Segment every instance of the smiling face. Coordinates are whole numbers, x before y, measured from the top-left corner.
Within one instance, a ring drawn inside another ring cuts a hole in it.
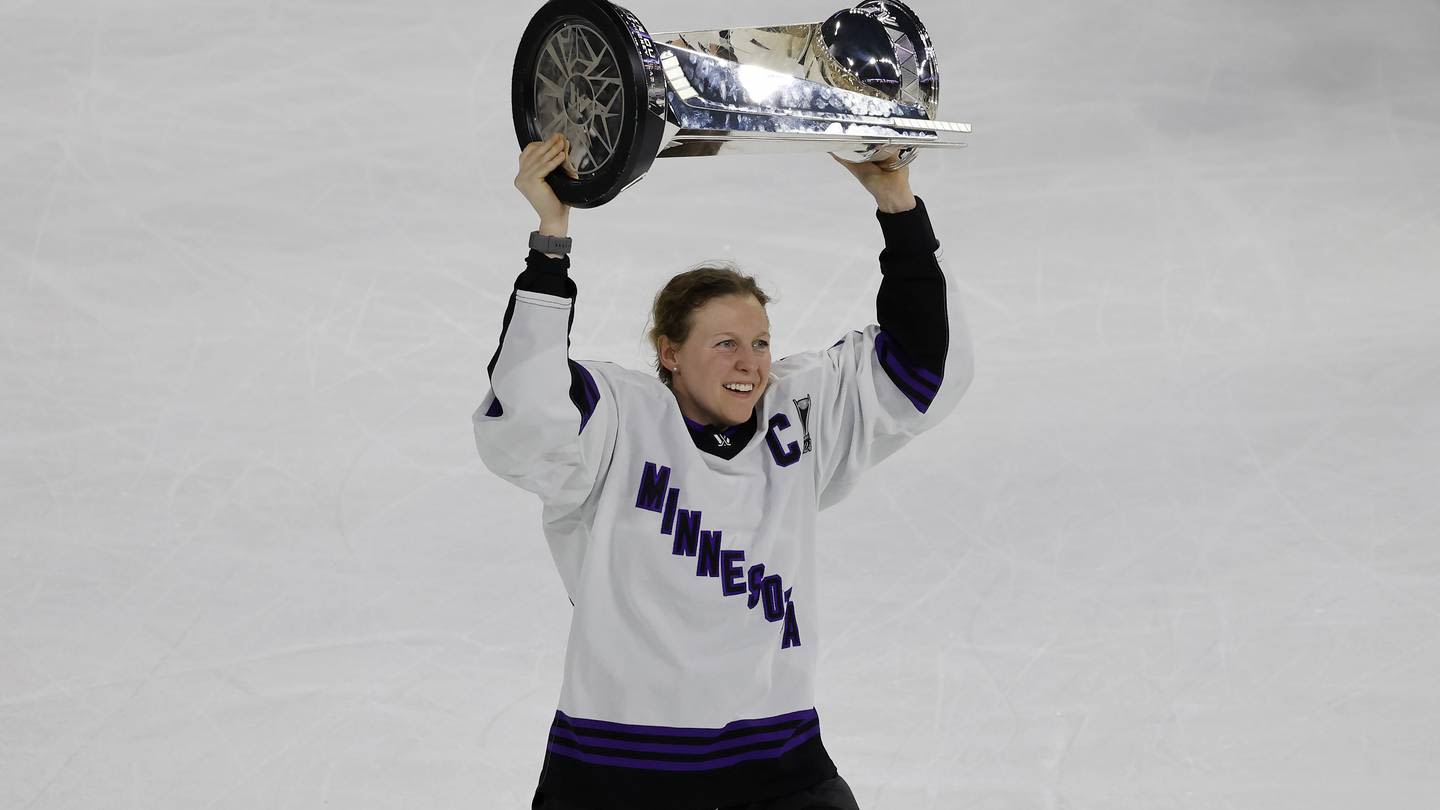
[[[755,297],[748,295],[728,295],[712,299],[691,313],[691,329],[683,343],[677,344],[667,338],[661,338],[660,359],[664,366],[673,370],[672,388],[683,415],[701,424],[734,425],[748,420],[768,382],[771,365],[769,323],[765,308]],[[728,386],[743,389],[747,384],[751,390],[734,390]]]

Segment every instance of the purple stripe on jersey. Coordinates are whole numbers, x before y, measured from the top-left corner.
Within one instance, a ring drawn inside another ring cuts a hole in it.
[[[549,752],[591,764],[657,771],[698,771],[719,769],[756,759],[776,759],[817,736],[820,728],[816,725],[778,748],[770,750],[758,750],[700,762],[679,762],[667,760],[650,760],[637,758],[608,756],[575,751],[560,743],[551,742],[546,746]]]
[[[605,748],[620,751],[632,751],[655,754],[664,753],[691,754],[697,755],[716,754],[761,743],[780,743],[795,736],[795,728],[788,728],[751,734],[706,744],[672,743],[658,743],[621,740],[605,737],[598,737],[562,728],[552,728],[550,734],[552,738],[562,738],[590,748]]]
[[[882,330],[877,333],[875,341],[876,350],[887,369],[903,376],[906,382],[915,386],[918,392],[933,397],[938,388],[940,378],[918,366],[911,363],[898,343],[887,333]]]
[[[919,413],[925,413],[932,401],[921,397],[913,393],[907,388],[897,385],[898,390],[909,400]]]
[[[887,374],[896,385],[920,412],[924,413],[932,402],[936,394],[939,378],[908,362],[899,347],[888,334],[883,331],[878,332],[875,341],[876,354]],[[916,378],[917,375],[937,380],[934,385]]]
[[[909,367],[913,373],[922,380],[928,383],[937,390],[943,379],[938,375],[922,367],[916,366]]]
[[[500,401],[496,397],[485,414],[488,417],[493,418],[498,417],[503,415],[503,409]]]
[[[599,393],[598,388],[590,372],[582,365],[573,361],[569,361],[571,368],[579,373],[582,389],[579,393],[580,397],[577,401],[572,392],[572,400],[580,411],[581,418],[580,427],[578,432],[582,432],[594,412],[599,400]]]
[[[696,728],[632,725],[596,720],[571,717],[557,710],[556,714],[557,722],[563,722],[576,728],[625,733],[637,735],[706,737],[714,738],[726,732],[738,729],[792,722],[797,723],[812,719],[819,719],[815,708],[770,717],[733,721],[720,728]]]

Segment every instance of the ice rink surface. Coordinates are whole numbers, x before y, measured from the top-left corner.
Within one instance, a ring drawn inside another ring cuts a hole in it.
[[[1440,807],[1440,64],[1440,7],[1433,1],[914,2],[938,46],[944,118],[976,125],[969,149],[922,156],[911,171],[966,295],[978,378],[955,416],[868,475],[869,489],[822,515],[819,708],[827,746],[866,810],[1403,810]],[[515,44],[535,5],[491,2],[0,2],[0,807],[21,809],[528,808],[557,696],[570,608],[539,529],[538,501],[490,475],[475,455],[469,424],[534,216],[511,184],[516,160],[508,91]],[[873,319],[880,235],[868,196],[841,168],[819,155],[665,160],[612,204],[572,216],[578,298],[573,355],[643,366],[646,305],[664,278],[705,257],[735,259],[774,293],[775,356],[824,346]],[[625,3],[652,31],[820,21],[841,3]]]

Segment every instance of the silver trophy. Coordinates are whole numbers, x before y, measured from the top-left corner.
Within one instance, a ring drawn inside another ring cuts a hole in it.
[[[512,106],[517,137],[521,146],[561,131],[568,140],[575,179],[559,168],[547,178],[561,200],[578,208],[605,204],[645,175],[655,158],[749,152],[824,151],[853,162],[880,160],[891,170],[911,161],[920,147],[960,147],[970,125],[936,120],[939,85],[933,45],[918,17],[899,0],[866,0],[819,23],[651,34],[631,12],[606,0],[550,0],[533,16],[521,39],[512,76]]]

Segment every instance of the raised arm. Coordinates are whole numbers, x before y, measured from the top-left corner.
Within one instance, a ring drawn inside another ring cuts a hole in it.
[[[945,270],[940,246],[924,203],[911,192],[908,166],[887,172],[877,163],[854,164],[840,161],[874,198],[885,245],[879,259],[882,278],[876,301],[877,324],[851,334],[822,354],[825,385],[818,407],[832,437],[818,467],[821,507],[831,505],[849,491],[863,471],[900,448],[915,435],[933,426],[953,409],[971,381],[973,366],[970,343],[954,281]]]
[[[909,182],[909,165],[887,172],[883,161],[852,164],[837,158],[873,197],[886,246],[879,257],[882,280],[876,302],[877,321],[883,336],[879,349],[887,374],[924,412],[935,396],[938,380],[943,376],[949,346],[949,318],[945,275],[939,263],[939,244],[923,202],[914,196]]]
[[[565,508],[580,504],[590,492],[604,455],[613,444],[614,407],[603,394],[603,382],[582,365],[568,358],[569,333],[577,291],[568,275],[569,257],[557,251],[543,252],[531,248],[524,270],[517,278],[505,312],[499,344],[488,366],[491,390],[473,416],[476,445],[484,463],[499,476],[541,496],[548,507]],[[540,218],[539,234],[554,237],[567,237],[570,207],[560,201],[543,178],[561,165],[571,172],[565,141],[558,135],[526,146],[520,156],[515,185]]]

